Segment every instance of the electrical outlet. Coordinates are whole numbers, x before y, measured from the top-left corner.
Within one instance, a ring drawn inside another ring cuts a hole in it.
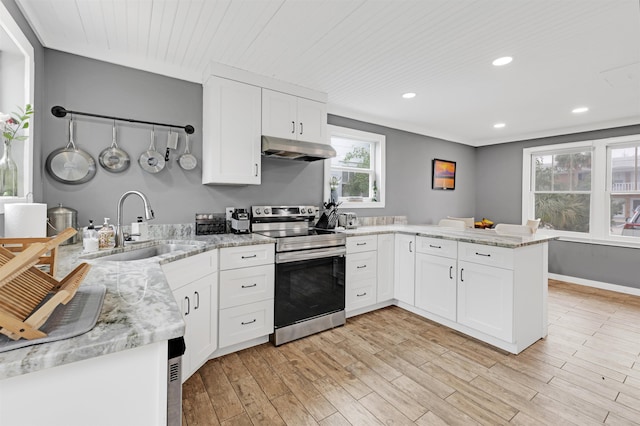
[[[235,209],[234,207],[228,207],[225,209],[226,213],[226,220],[229,220],[229,222],[232,218],[232,214]]]

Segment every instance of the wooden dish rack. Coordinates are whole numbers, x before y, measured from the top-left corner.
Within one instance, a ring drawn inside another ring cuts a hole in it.
[[[8,246],[0,248],[0,332],[13,340],[42,338],[47,335],[38,329],[43,325],[58,305],[67,303],[71,300],[90,269],[90,264],[82,263],[59,282],[52,276],[55,271],[55,254],[58,246],[78,232],[72,228],[68,228],[51,239],[0,239],[0,244]],[[48,264],[50,275],[37,268],[36,264]],[[44,301],[50,293],[51,297]]]

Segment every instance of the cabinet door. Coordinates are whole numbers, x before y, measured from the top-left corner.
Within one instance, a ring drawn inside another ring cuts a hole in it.
[[[378,235],[377,246],[377,302],[387,301],[393,299],[394,295],[394,234],[383,234]]]
[[[315,101],[303,98],[298,98],[297,105],[297,125],[296,132],[298,140],[328,144],[326,129],[327,125],[327,107],[325,103]]]
[[[451,320],[456,322],[456,297],[457,293],[456,276],[456,259],[417,253],[416,258],[415,306],[429,312]]]
[[[400,234],[395,235],[395,260],[394,283],[394,297],[398,300],[409,304],[414,305],[415,254],[415,236]]]
[[[297,118],[297,98],[291,95],[267,89],[262,89],[262,133],[267,136],[272,136],[290,139],[296,139],[300,130]]]
[[[203,159],[202,184],[261,184],[261,91],[259,87],[212,76],[203,87]]]
[[[186,346],[183,365],[182,378],[183,382],[207,360],[210,354],[214,352],[217,348],[217,274],[212,274],[197,280],[186,286],[174,291],[174,296],[181,310],[186,326],[184,338]]]
[[[513,271],[464,261],[458,261],[459,270],[458,281],[458,304],[457,315],[459,323],[508,342],[513,342]]]

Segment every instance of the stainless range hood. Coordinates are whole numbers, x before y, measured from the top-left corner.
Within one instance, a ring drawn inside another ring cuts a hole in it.
[[[295,140],[285,139],[262,135],[262,155],[266,157],[277,158],[309,162],[318,160],[322,160],[335,157],[336,152],[331,145]]]

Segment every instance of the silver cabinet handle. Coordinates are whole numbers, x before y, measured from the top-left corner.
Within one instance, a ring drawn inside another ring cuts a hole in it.
[[[357,266],[355,267],[358,269],[362,269],[367,267],[366,263],[365,265]]]
[[[184,299],[186,300],[187,304],[187,309],[185,313],[185,317],[186,316],[190,314],[190,300],[189,298],[185,296]]]
[[[292,123],[292,129],[291,133],[294,134],[295,134],[295,121],[290,122]]]
[[[253,320],[246,322],[241,322],[241,325],[246,325],[251,324],[256,322],[256,321],[255,317]]]
[[[199,309],[199,292],[194,292],[194,294],[196,301],[194,308],[194,310],[195,310]]]
[[[361,294],[356,294],[356,297],[360,297],[365,296],[368,294],[365,292]]]
[[[303,124],[304,123],[300,122],[300,135],[304,134],[303,133]]]
[[[257,163],[254,164],[255,168],[255,175],[257,178],[258,174],[258,170],[259,172],[258,165]]]
[[[241,256],[242,259],[246,259],[255,258],[258,256],[255,254],[254,255],[246,256]]]
[[[449,271],[449,275],[450,279],[453,279],[452,274],[452,272],[453,266],[450,266]]]
[[[257,283],[254,283],[250,285],[241,285],[241,288],[245,289],[248,288],[256,287],[257,285]]]

